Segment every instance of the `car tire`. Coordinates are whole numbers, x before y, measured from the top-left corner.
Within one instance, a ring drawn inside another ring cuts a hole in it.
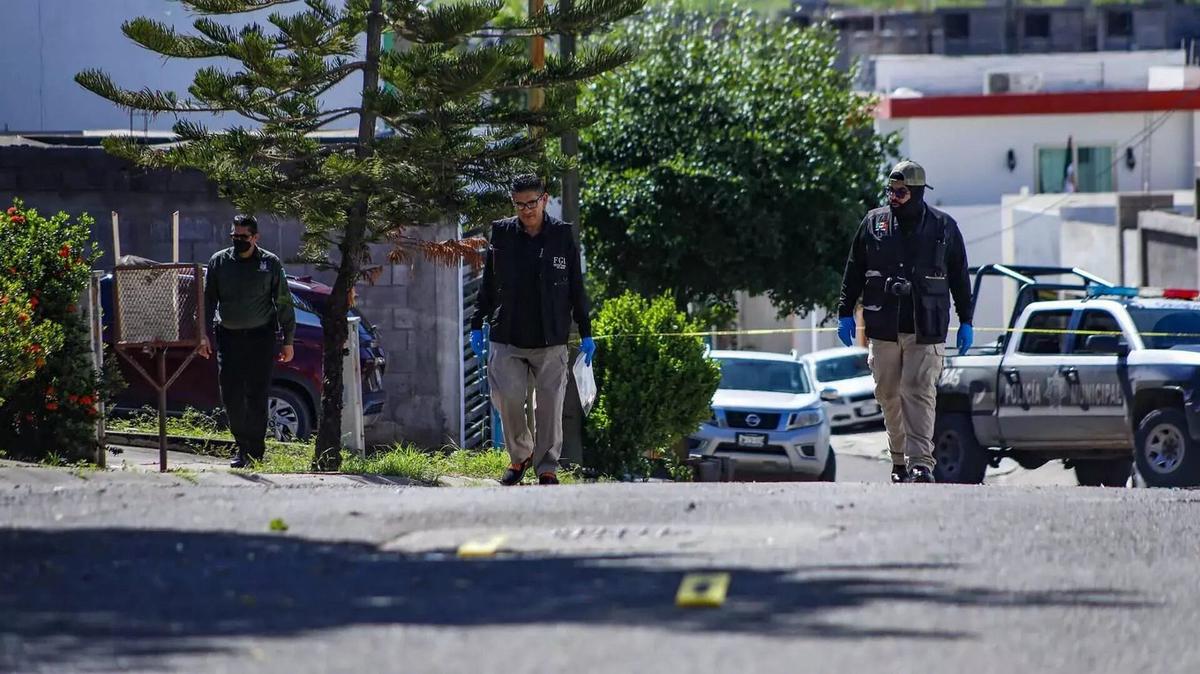
[[[1181,410],[1174,408],[1164,408],[1149,412],[1139,424],[1135,437],[1135,460],[1139,474],[1149,487],[1191,487],[1200,485],[1200,446],[1191,438],[1186,417]]]
[[[830,446],[824,468],[822,472],[818,477],[818,481],[827,482],[835,482],[836,478],[836,455],[832,446]]]
[[[280,441],[305,441],[311,436],[313,428],[312,415],[308,403],[299,395],[289,388],[278,385],[272,385],[268,400],[268,437]]]
[[[1120,458],[1118,459],[1088,460],[1079,460],[1073,461],[1075,472],[1079,486],[1100,487],[1125,487],[1129,482],[1132,472],[1132,458]]]
[[[989,460],[988,453],[979,443],[975,435],[970,415],[966,413],[954,412],[938,414],[935,421],[934,436],[935,477],[938,483],[978,484],[983,482]]]

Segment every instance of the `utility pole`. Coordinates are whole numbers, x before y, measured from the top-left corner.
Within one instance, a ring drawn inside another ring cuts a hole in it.
[[[531,50],[531,60],[534,68],[540,70],[545,66],[545,38],[539,34],[532,37]],[[535,111],[541,109],[544,102],[544,91],[540,88],[535,88],[530,93],[529,107]],[[543,11],[544,5],[544,0],[529,0],[528,8],[530,19]]]
[[[581,186],[579,174],[576,169],[569,169],[563,177],[562,202],[562,220],[576,225],[573,229],[577,246],[579,245],[580,227],[580,194]],[[579,150],[578,130],[572,129],[564,133],[562,140],[562,152],[569,160],[577,157]],[[576,35],[563,33],[560,37],[560,55],[565,63],[573,58],[576,52]],[[565,10],[570,10],[575,0],[559,0],[561,7]],[[573,98],[569,104],[571,111],[575,110],[576,102]]]

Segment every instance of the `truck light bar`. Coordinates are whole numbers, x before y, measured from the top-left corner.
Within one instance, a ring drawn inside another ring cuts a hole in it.
[[[1135,287],[1119,286],[1107,286],[1095,284],[1088,286],[1087,296],[1092,298],[1099,297],[1139,297],[1139,289]]]
[[[1087,288],[1087,296],[1091,298],[1106,297],[1149,298],[1155,298],[1189,300],[1196,300],[1200,295],[1200,290],[1194,289],[1146,287],[1141,288],[1126,286],[1109,286],[1094,284]]]

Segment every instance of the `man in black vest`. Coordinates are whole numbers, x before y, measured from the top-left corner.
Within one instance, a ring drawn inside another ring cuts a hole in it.
[[[595,351],[586,294],[583,284],[580,255],[570,225],[544,213],[549,198],[541,179],[532,174],[516,177],[510,191],[517,216],[493,222],[482,282],[472,323],[471,346],[477,357],[484,355],[483,321],[489,320],[491,329],[488,356],[488,379],[492,402],[499,412],[511,463],[500,481],[507,486],[519,484],[530,466],[535,466],[540,484],[557,484],[557,468],[563,440],[562,418],[569,368],[567,342],[573,317],[582,338],[581,353],[590,366]],[[527,403],[534,408],[534,430],[530,430],[525,412]],[[535,397],[529,401],[528,384],[534,383]]]
[[[870,211],[859,228],[846,265],[839,304],[839,339],[849,347],[855,338],[854,308],[861,298],[870,354],[868,359],[876,384],[876,396],[883,410],[893,465],[892,482],[934,482],[933,434],[937,381],[943,367],[951,297],[960,321],[956,342],[960,353],[966,352],[973,342],[973,308],[965,244],[955,221],[948,215],[923,203],[926,184],[924,168],[912,161],[902,161],[891,170],[887,192],[888,206]]]

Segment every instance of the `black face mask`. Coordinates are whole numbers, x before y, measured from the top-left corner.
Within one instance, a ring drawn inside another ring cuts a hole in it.
[[[247,253],[251,250],[253,245],[250,241],[242,240],[234,240],[233,245],[235,252],[240,255],[243,255]]]
[[[925,190],[923,186],[915,186],[909,188],[912,197],[905,203],[899,206],[893,206],[892,209],[897,219],[904,223],[911,223],[921,216],[924,205],[923,199]]]

